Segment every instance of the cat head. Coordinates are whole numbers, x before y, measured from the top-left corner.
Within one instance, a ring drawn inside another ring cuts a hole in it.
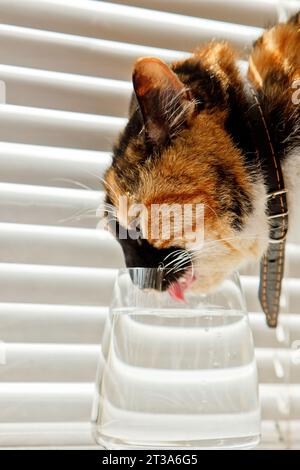
[[[240,76],[235,66],[232,51],[224,44],[213,44],[186,60],[169,66],[157,58],[142,58],[136,62],[133,72],[133,82],[134,92],[130,107],[130,119],[114,148],[112,163],[105,176],[106,201],[110,207],[107,213],[108,228],[115,234],[123,249],[127,266],[139,266],[156,267],[162,265],[168,267],[168,281],[166,285],[190,287],[199,291],[212,288],[247,259],[258,259],[265,247],[261,234],[267,234],[267,225],[263,217],[264,211],[262,185],[253,180],[253,175],[245,161],[242,149],[236,144],[235,137],[240,125],[235,108],[241,97]]]

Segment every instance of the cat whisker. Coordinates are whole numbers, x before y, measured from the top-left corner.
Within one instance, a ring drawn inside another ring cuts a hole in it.
[[[96,190],[92,188],[79,181],[74,180],[66,178],[53,178],[52,181],[62,182],[75,184],[75,185],[80,187],[86,190],[93,191],[95,191]]]
[[[59,224],[63,224],[63,223],[72,221],[73,220],[81,220],[84,218],[92,218],[92,217],[96,219],[96,210],[94,207],[93,209],[89,209],[85,210],[86,209],[80,210],[65,218],[59,219],[58,222]],[[94,215],[91,214],[91,212],[94,212]]]
[[[115,196],[115,197],[117,201],[119,197],[116,192],[108,182],[101,177],[99,177],[99,180],[102,181],[103,184],[105,188],[107,188],[111,191],[114,196]]]
[[[175,258],[170,261],[165,266],[164,264],[164,268],[165,268],[171,265],[176,263],[179,260],[185,255],[185,251],[183,250],[177,250],[178,254]],[[176,252],[174,252],[168,255],[167,256],[164,260],[171,255],[174,255]]]

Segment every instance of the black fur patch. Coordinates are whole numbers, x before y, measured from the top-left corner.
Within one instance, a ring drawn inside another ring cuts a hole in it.
[[[236,231],[241,231],[243,227],[244,219],[247,216],[252,212],[253,208],[250,196],[245,191],[238,183],[234,173],[220,165],[216,164],[214,167],[216,173],[216,177],[218,192],[220,195],[219,201],[222,212],[230,213],[232,217],[232,226]],[[223,198],[224,194],[228,197]]]
[[[178,75],[180,79],[191,91],[193,96],[197,102],[197,107],[198,113],[204,109],[211,109],[215,107],[223,107],[225,103],[225,95],[219,79],[210,71],[201,66],[200,62],[194,63],[188,62],[184,62],[173,66],[173,71]]]
[[[282,71],[277,69],[270,72],[265,79],[263,89],[258,91],[258,95],[264,114],[270,135],[275,151],[283,161],[288,151],[292,150],[300,145],[300,134],[299,130],[300,118],[300,104],[296,105],[292,105],[292,94],[296,90],[292,89],[287,77]]]
[[[128,230],[121,226],[118,221],[112,218],[107,214],[109,226],[122,248],[124,255],[127,268],[128,267],[157,267],[164,264],[165,258],[168,257],[165,263],[166,264],[176,260],[175,259],[178,253],[179,247],[172,247],[159,249],[149,244],[147,240],[142,238],[138,240],[133,238],[133,234],[130,234]],[[186,262],[181,267],[181,268],[176,274],[171,270],[172,265],[169,266],[170,270],[164,280],[162,287],[165,289],[174,281],[184,275],[184,273],[192,266],[187,255]],[[106,196],[106,204],[112,204],[108,196]]]
[[[231,137],[235,145],[242,153],[245,165],[247,167],[250,178],[255,181],[257,176],[256,151],[255,145],[249,137],[249,129],[247,119],[247,113],[248,105],[242,92],[242,89],[236,90],[233,86],[229,86],[228,91],[228,99],[227,103],[228,107],[228,116],[225,122],[225,128]]]
[[[297,25],[300,23],[300,12],[297,12],[296,14],[289,18],[288,23],[294,24]]]

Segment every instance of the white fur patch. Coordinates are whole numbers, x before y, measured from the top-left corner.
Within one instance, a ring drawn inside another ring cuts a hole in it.
[[[253,258],[259,258],[263,254],[267,247],[268,242],[269,230],[268,220],[266,214],[266,198],[267,192],[264,184],[261,180],[260,182],[254,184],[254,191],[252,203],[253,203],[253,211],[249,217],[242,232],[241,238],[245,239],[245,241],[257,241],[257,253]]]
[[[288,190],[288,194],[287,195],[288,199],[289,221],[288,240],[296,243],[300,243],[300,147],[288,154],[285,161],[282,166],[284,175],[285,185]]]

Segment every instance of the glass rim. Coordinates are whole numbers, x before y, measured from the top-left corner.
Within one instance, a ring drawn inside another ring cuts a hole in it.
[[[116,268],[117,275],[124,274],[131,272],[159,272],[170,271],[170,268],[164,267],[122,267],[120,268]],[[226,279],[236,278],[236,280],[240,281],[241,276],[239,270],[234,270],[226,275]],[[219,270],[220,273],[224,272],[226,271]],[[188,269],[185,271],[188,272]]]
[[[143,267],[123,267],[116,270],[117,271],[116,278],[115,277],[117,283],[119,278],[126,274],[130,276],[130,273],[137,273],[138,277],[142,279],[144,274],[149,274],[158,273],[158,279],[162,280],[159,276],[163,276],[164,269],[160,267],[161,268],[151,267],[147,268]],[[244,309],[247,310],[245,297],[244,290],[242,286],[240,274],[238,270],[235,270],[228,274],[224,277],[223,281],[231,281],[239,290],[243,297]],[[213,292],[207,292],[206,296],[209,295]]]

